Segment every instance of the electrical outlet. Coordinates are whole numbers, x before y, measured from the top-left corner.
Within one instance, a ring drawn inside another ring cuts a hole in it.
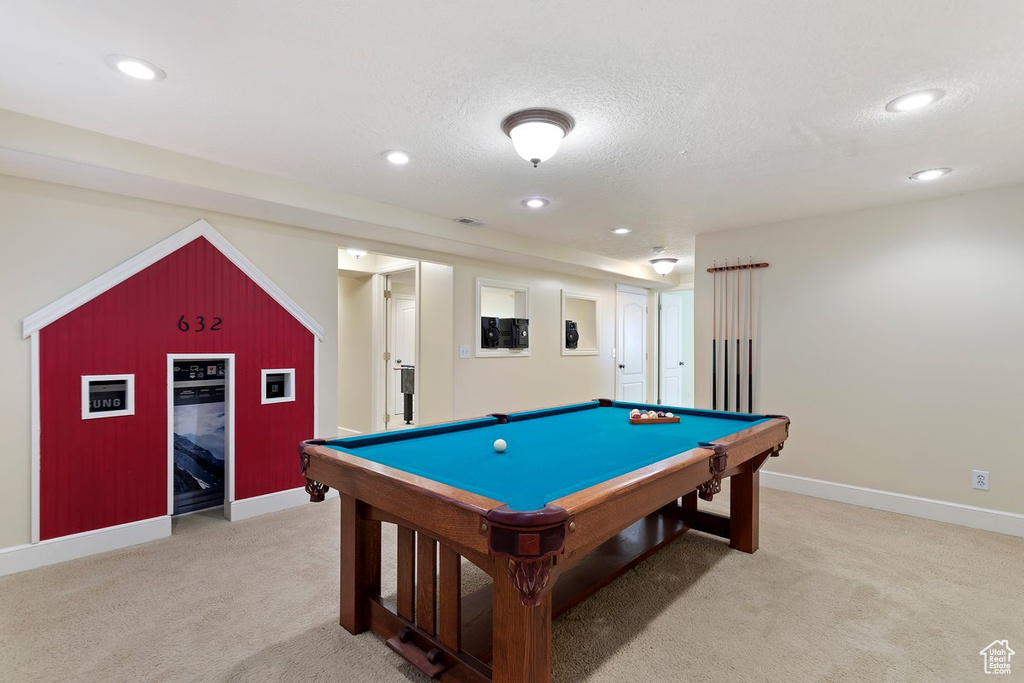
[[[989,472],[980,470],[973,470],[972,484],[974,489],[985,490],[989,490],[990,483]]]
[[[459,345],[459,359],[470,359],[470,345]]]

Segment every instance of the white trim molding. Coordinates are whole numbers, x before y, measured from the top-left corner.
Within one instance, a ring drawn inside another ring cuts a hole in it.
[[[45,307],[23,319],[23,338],[27,338],[37,331],[57,320],[196,239],[202,236],[321,341],[325,338],[323,327],[319,324],[208,223],[201,219],[149,248]]]
[[[233,522],[301,506],[310,502],[308,492],[303,488],[296,488],[235,501],[229,503],[227,509],[227,519]],[[336,497],[338,493],[333,489],[329,489],[326,498]]]
[[[38,543],[40,539],[40,501],[41,483],[40,479],[41,447],[41,409],[40,386],[40,361],[39,332],[35,331],[30,337],[31,411],[31,436],[30,441],[31,455],[31,511],[30,540],[32,544]]]
[[[1024,515],[925,498],[762,470],[761,481],[764,487],[860,506],[1019,537],[1024,537]]]
[[[82,375],[81,380],[81,396],[82,420],[99,419],[111,417],[130,416],[135,415],[135,374],[109,374],[107,375]],[[110,383],[123,382],[125,387],[125,403],[119,410],[92,412],[92,384],[101,382]]]
[[[171,519],[168,515],[154,518],[23,545],[0,549],[0,576],[11,574],[136,545],[171,536]]]
[[[174,396],[174,362],[184,360],[223,360],[226,366],[225,399],[225,458],[224,463],[225,505],[234,499],[235,477],[235,382],[236,366],[234,353],[212,353],[208,354],[196,353],[167,354],[167,370],[166,381],[167,401],[166,405],[167,415],[167,515],[174,515]]]
[[[265,405],[288,402],[294,402],[296,399],[296,390],[295,386],[296,378],[296,373],[294,368],[280,368],[276,369],[261,369],[261,404]],[[284,380],[284,392],[282,396],[276,397],[272,397],[268,396],[268,379],[270,375],[282,375]],[[316,347],[313,351],[315,355]]]

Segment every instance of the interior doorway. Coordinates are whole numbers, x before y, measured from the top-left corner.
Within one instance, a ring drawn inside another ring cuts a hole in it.
[[[180,515],[220,507],[226,510],[226,504],[233,499],[233,416],[234,354],[170,354],[168,361],[168,515]]]
[[[415,425],[415,399],[417,315],[415,277],[415,268],[385,274],[385,281],[385,367],[385,387],[387,411],[385,419],[385,429],[396,429]]]
[[[689,408],[694,407],[694,385],[693,290],[677,290],[660,293],[659,311],[659,403],[667,405]]]
[[[617,342],[615,361],[617,365],[616,398],[623,401],[636,402],[645,402],[647,398],[647,309],[648,290],[620,285],[617,290],[616,304],[617,312],[616,318]]]

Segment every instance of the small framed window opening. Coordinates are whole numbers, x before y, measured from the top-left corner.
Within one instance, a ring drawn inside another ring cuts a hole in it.
[[[262,404],[269,404],[295,401],[295,368],[288,369],[267,369],[261,370]]]
[[[134,374],[122,374],[118,375],[98,375],[82,376],[82,419],[93,419],[126,416],[134,415]]]

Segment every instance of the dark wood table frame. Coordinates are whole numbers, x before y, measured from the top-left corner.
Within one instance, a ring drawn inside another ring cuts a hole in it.
[[[372,628],[393,649],[429,676],[455,681],[542,682],[551,680],[551,620],[691,528],[729,539],[730,547],[750,554],[758,550],[759,469],[768,457],[778,455],[789,432],[789,419],[781,415],[767,421],[564,497],[536,511],[514,512],[500,502],[325,447],[324,440],[306,441],[300,447],[301,466],[312,501],[322,500],[329,487],[338,490],[341,500],[340,624],[353,635]],[[397,524],[397,602],[390,606],[381,595],[381,522]],[[470,595],[461,596],[461,556],[489,574],[493,584]],[[726,476],[731,478],[729,517],[698,509],[697,497],[711,501]]]

